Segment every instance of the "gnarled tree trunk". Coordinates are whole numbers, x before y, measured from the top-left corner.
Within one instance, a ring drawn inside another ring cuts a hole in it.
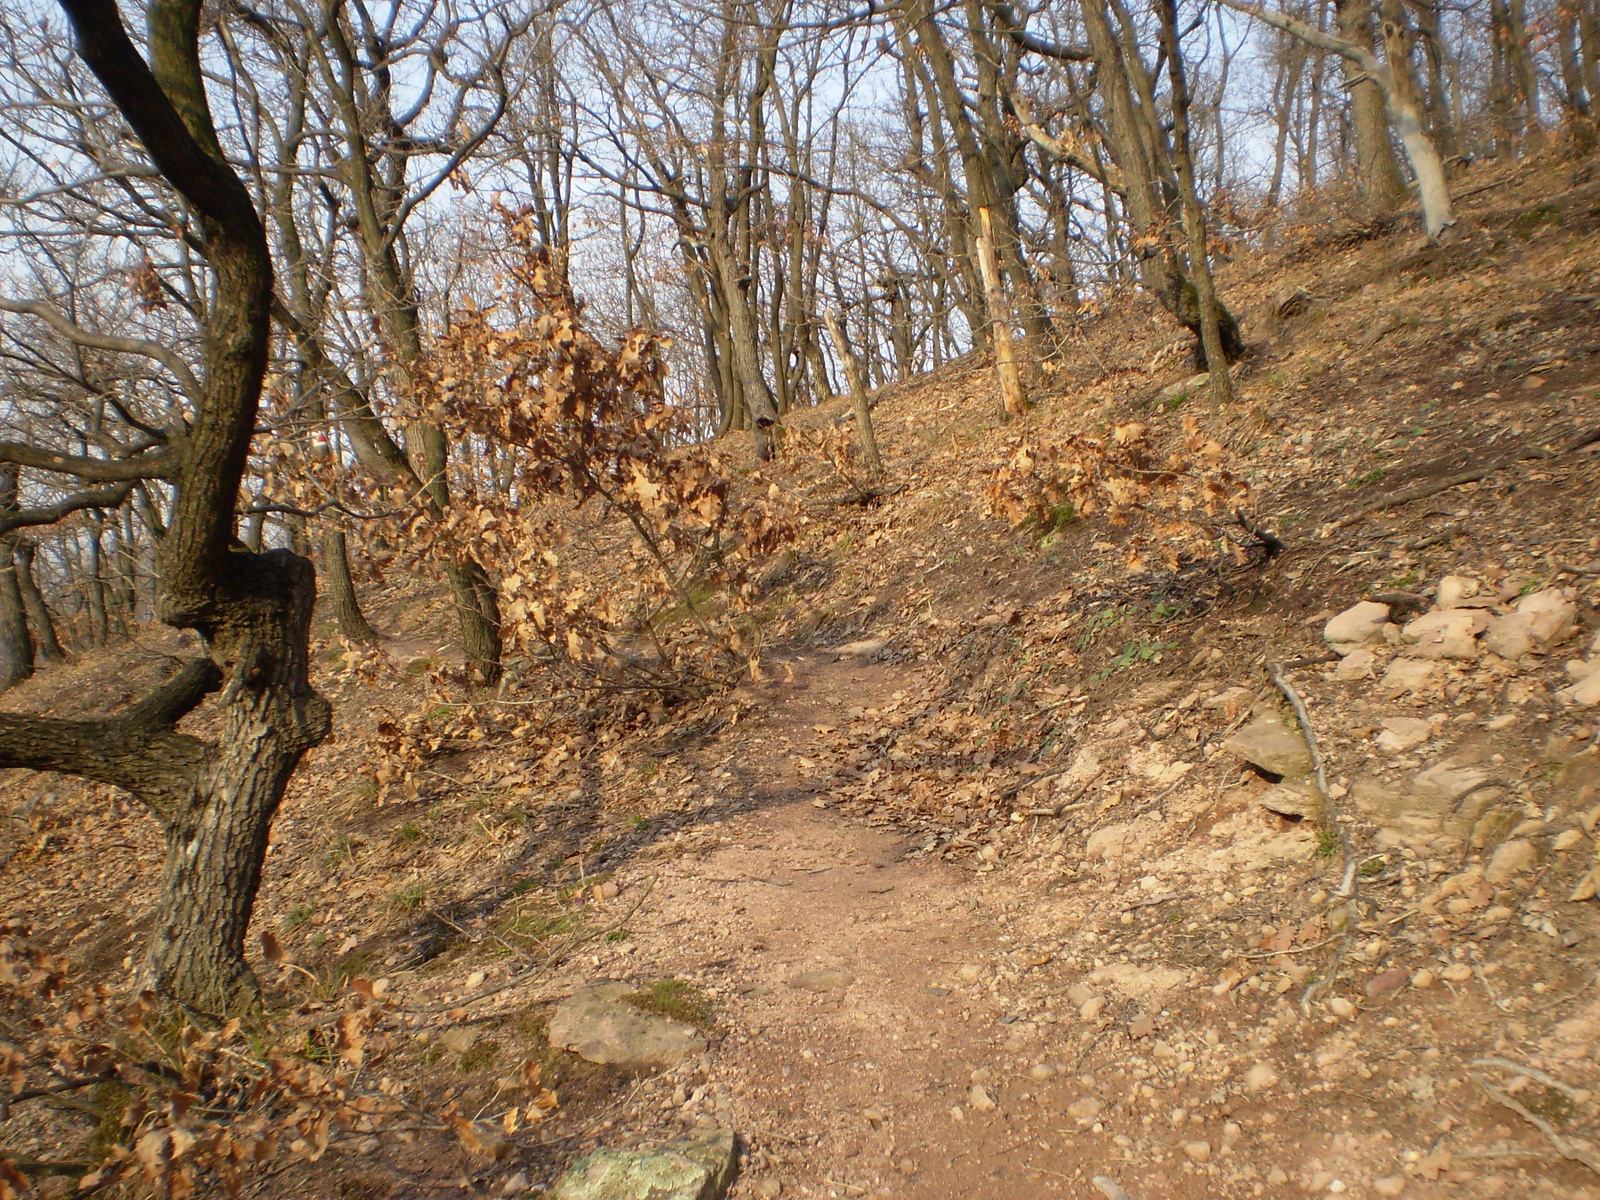
[[[33,634],[36,656],[46,661],[58,661],[67,657],[58,639],[53,619],[39,589],[34,575],[35,545],[27,539],[19,538],[15,544],[16,579],[25,612]]]

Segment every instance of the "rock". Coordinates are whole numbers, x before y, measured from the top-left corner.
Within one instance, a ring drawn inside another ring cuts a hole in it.
[[[1079,1007],[1079,1017],[1085,1021],[1092,1021],[1098,1018],[1104,1009],[1107,1002],[1103,996],[1092,996]]]
[[[1047,1063],[1037,1063],[1030,1067],[1028,1073],[1029,1077],[1038,1082],[1045,1082],[1054,1078],[1057,1073],[1055,1067]]]
[[[815,992],[844,991],[854,982],[854,976],[844,971],[833,969],[818,969],[800,973],[789,980],[790,986],[803,990]]]
[[[736,1138],[730,1130],[714,1129],[701,1131],[651,1149],[600,1149],[584,1158],[563,1174],[550,1194],[552,1200],[720,1200],[727,1193],[736,1172]]]
[[[1068,1116],[1077,1120],[1090,1120],[1097,1116],[1103,1107],[1100,1100],[1093,1096],[1085,1096],[1074,1101],[1068,1105],[1066,1111]]]
[[[844,644],[835,648],[834,653],[841,658],[850,657],[862,659],[870,659],[884,650],[888,643],[888,639],[867,639]]]
[[[1392,753],[1400,753],[1414,748],[1429,740],[1433,735],[1433,726],[1429,721],[1411,717],[1393,717],[1382,720],[1383,730],[1375,740],[1379,748]]]
[[[1566,702],[1588,707],[1600,706],[1600,672],[1596,672],[1573,686],[1561,690],[1556,694]]]
[[[705,1050],[705,1036],[692,1025],[645,1013],[620,999],[635,990],[627,984],[608,982],[588,985],[557,1005],[549,1024],[550,1045],[574,1052],[587,1061],[633,1069],[672,1066]]]
[[[1303,738],[1278,712],[1260,714],[1224,744],[1224,749],[1267,772],[1289,780],[1311,774],[1313,766]]]
[[[468,1027],[453,1027],[438,1035],[438,1043],[451,1053],[462,1054],[470,1050],[479,1038],[481,1031]]]
[[[1565,669],[1569,677],[1575,681],[1581,681],[1600,671],[1600,658],[1568,661],[1565,665]]]
[[[981,1083],[974,1083],[971,1088],[968,1095],[968,1104],[971,1109],[980,1112],[992,1112],[996,1107],[996,1103],[986,1090]]]
[[[770,1177],[755,1182],[750,1188],[754,1195],[770,1200],[781,1195],[784,1188],[780,1180]]]
[[[1436,975],[1431,969],[1422,968],[1411,977],[1411,986],[1420,990],[1430,988],[1436,980]]]
[[[1545,649],[1564,641],[1576,629],[1577,605],[1561,588],[1546,588],[1523,597],[1516,603],[1516,614],[1528,618],[1536,649]]]
[[[1372,977],[1365,985],[1366,994],[1371,998],[1380,998],[1400,989],[1408,983],[1408,974],[1404,968],[1394,967]]]
[[[1469,609],[1453,609],[1430,612],[1404,625],[1401,636],[1403,643],[1414,645],[1418,656],[1431,659],[1471,660],[1477,657],[1479,650],[1477,638],[1489,624],[1489,617],[1481,611]]]
[[[1244,1076],[1244,1084],[1246,1089],[1251,1092],[1262,1091],[1275,1085],[1278,1081],[1278,1076],[1270,1065],[1264,1062],[1257,1062],[1248,1069]]]
[[[1384,627],[1390,620],[1390,606],[1370,601],[1362,601],[1340,613],[1327,622],[1323,631],[1323,638],[1336,653],[1347,655],[1365,644],[1384,641]]]
[[[518,1171],[506,1179],[502,1184],[499,1190],[502,1195],[509,1196],[520,1196],[530,1188],[530,1181],[526,1172]]]
[[[1356,1015],[1358,1010],[1352,1002],[1343,997],[1333,997],[1329,1002],[1329,1008],[1337,1016],[1348,1019]]]
[[[1183,1150],[1185,1156],[1195,1163],[1202,1164],[1209,1162],[1212,1155],[1212,1148],[1208,1140],[1198,1140],[1184,1143]]]
[[[1531,841],[1519,839],[1503,843],[1496,848],[1484,872],[1484,882],[1495,885],[1507,882],[1519,874],[1531,869],[1537,864],[1538,858],[1536,849]]]
[[[1129,847],[1133,840],[1133,826],[1130,824],[1107,825],[1092,833],[1087,840],[1085,848],[1085,857],[1113,859],[1121,856]]]
[[[1380,1197],[1400,1197],[1406,1189],[1407,1180],[1403,1175],[1380,1176],[1372,1179],[1372,1188]]]
[[[1552,844],[1552,848],[1558,852],[1566,851],[1581,843],[1584,839],[1583,831],[1576,829],[1568,829],[1559,834]]]
[[[1313,783],[1304,780],[1277,784],[1257,798],[1257,803],[1269,811],[1285,816],[1302,818],[1315,822],[1321,819],[1323,812],[1322,800]]]
[[[1490,652],[1510,661],[1515,661],[1534,649],[1535,643],[1532,631],[1532,619],[1522,613],[1514,612],[1493,619],[1483,639],[1483,647]]]
[[[1350,681],[1371,678],[1375,673],[1378,663],[1378,656],[1372,650],[1360,648],[1352,650],[1341,659],[1334,670],[1335,678],[1341,681]]]
[[[1167,385],[1160,393],[1162,400],[1173,400],[1183,396],[1198,394],[1208,386],[1209,373],[1200,373]]]
[[[1419,658],[1401,657],[1391,662],[1379,684],[1378,691],[1380,698],[1387,700],[1396,699],[1403,695],[1420,691],[1430,682],[1436,670],[1436,663]]]
[[[965,964],[958,968],[957,975],[961,981],[969,983],[975,982],[982,976],[982,967],[976,964]]]
[[[1441,580],[1436,595],[1436,601],[1439,608],[1448,610],[1458,607],[1462,600],[1477,595],[1481,586],[1478,580],[1466,576],[1448,575]]]

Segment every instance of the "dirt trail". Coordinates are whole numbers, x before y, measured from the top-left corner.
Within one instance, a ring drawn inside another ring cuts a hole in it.
[[[836,816],[785,773],[788,749],[801,754],[815,724],[827,725],[848,705],[872,706],[907,679],[901,668],[837,662],[818,656],[792,662],[794,681],[780,690],[758,730],[772,775],[743,781],[757,807],[714,825],[714,845],[697,858],[681,857],[661,871],[634,952],[654,969],[707,981],[729,1034],[713,1055],[708,1077],[695,1072],[680,1091],[679,1119],[690,1120],[712,1109],[758,1149],[738,1195],[808,1194],[825,1196],[998,1197],[1058,1189],[1080,1166],[1061,1113],[1084,1089],[1029,1039],[1033,1026],[1013,1029],[982,993],[979,964],[1010,942],[1004,914],[988,912],[969,872],[907,854],[904,839]]]

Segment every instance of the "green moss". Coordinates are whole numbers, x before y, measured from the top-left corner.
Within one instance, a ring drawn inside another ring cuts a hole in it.
[[[714,1011],[710,999],[690,982],[670,978],[655,981],[642,990],[622,997],[623,1001],[642,1010],[709,1030],[714,1025]]]
[[[390,907],[399,910],[405,911],[412,910],[420,906],[426,897],[426,885],[419,881],[404,886],[393,893],[390,898]]]
[[[129,1090],[118,1080],[104,1080],[95,1086],[89,1097],[91,1103],[100,1114],[100,1119],[85,1149],[90,1162],[101,1162],[109,1155],[114,1146],[125,1145],[132,1131],[122,1124],[131,1097]]]
[[[501,1047],[495,1042],[485,1040],[478,1042],[460,1056],[457,1068],[463,1073],[472,1073],[486,1068],[492,1064],[499,1053]]]

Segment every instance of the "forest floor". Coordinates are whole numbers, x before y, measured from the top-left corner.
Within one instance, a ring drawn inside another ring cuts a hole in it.
[[[445,1131],[343,1132],[316,1163],[288,1159],[248,1181],[246,1195],[396,1198],[535,1194],[596,1145],[650,1144],[692,1127],[731,1128],[743,1146],[735,1196],[1098,1197],[1097,1175],[1139,1200],[1312,1196],[1600,1197],[1600,913],[1585,893],[1600,806],[1600,710],[1574,700],[1600,620],[1600,405],[1600,165],[1591,160],[1468,175],[1459,230],[1436,248],[1401,224],[1302,231],[1276,253],[1240,258],[1219,277],[1253,344],[1234,413],[1199,417],[1231,449],[1284,553],[1249,567],[1129,576],[1115,530],[1091,520],[1016,532],[984,510],[985,475],[1016,441],[1137,419],[1172,437],[1194,409],[1172,327],[1142,298],[1085,322],[1083,360],[1033,369],[1034,411],[1006,422],[987,367],[969,359],[880,392],[874,419],[897,492],[870,506],[817,504],[803,540],[769,576],[763,677],[698,707],[586,739],[541,727],[538,714],[454,681],[442,593],[417,581],[363,582],[389,650],[357,654],[320,629],[318,686],[336,703],[338,729],[295,779],[273,837],[257,918],[297,965],[260,968],[283,1030],[324,1026],[349,1004],[348,980],[381,978],[392,1011],[377,1066],[416,1099],[510,1128],[498,1158],[469,1155]],[[162,849],[154,824],[110,790],[12,772],[0,784],[0,905],[90,981],[125,987],[146,926]],[[709,1048],[674,1068],[640,1075],[593,1064],[548,1044],[551,1005],[598,980],[672,986]],[[1270,664],[1284,663],[1320,746],[1349,856],[1229,741],[1285,709]],[[1498,654],[1474,627],[1456,652],[1388,632],[1336,663],[1322,637],[1327,622],[1368,596],[1386,597],[1395,623],[1505,620],[1527,596],[1570,606],[1551,636]],[[20,711],[111,712],[168,667],[178,639],[156,633],[41,674],[2,701]],[[35,1106],[14,1108],[0,1139],[8,1152],[40,1159],[94,1133],[95,1115]],[[534,1064],[556,1107],[528,1104],[520,1063]],[[797,437],[841,417],[839,402],[796,416]]]

